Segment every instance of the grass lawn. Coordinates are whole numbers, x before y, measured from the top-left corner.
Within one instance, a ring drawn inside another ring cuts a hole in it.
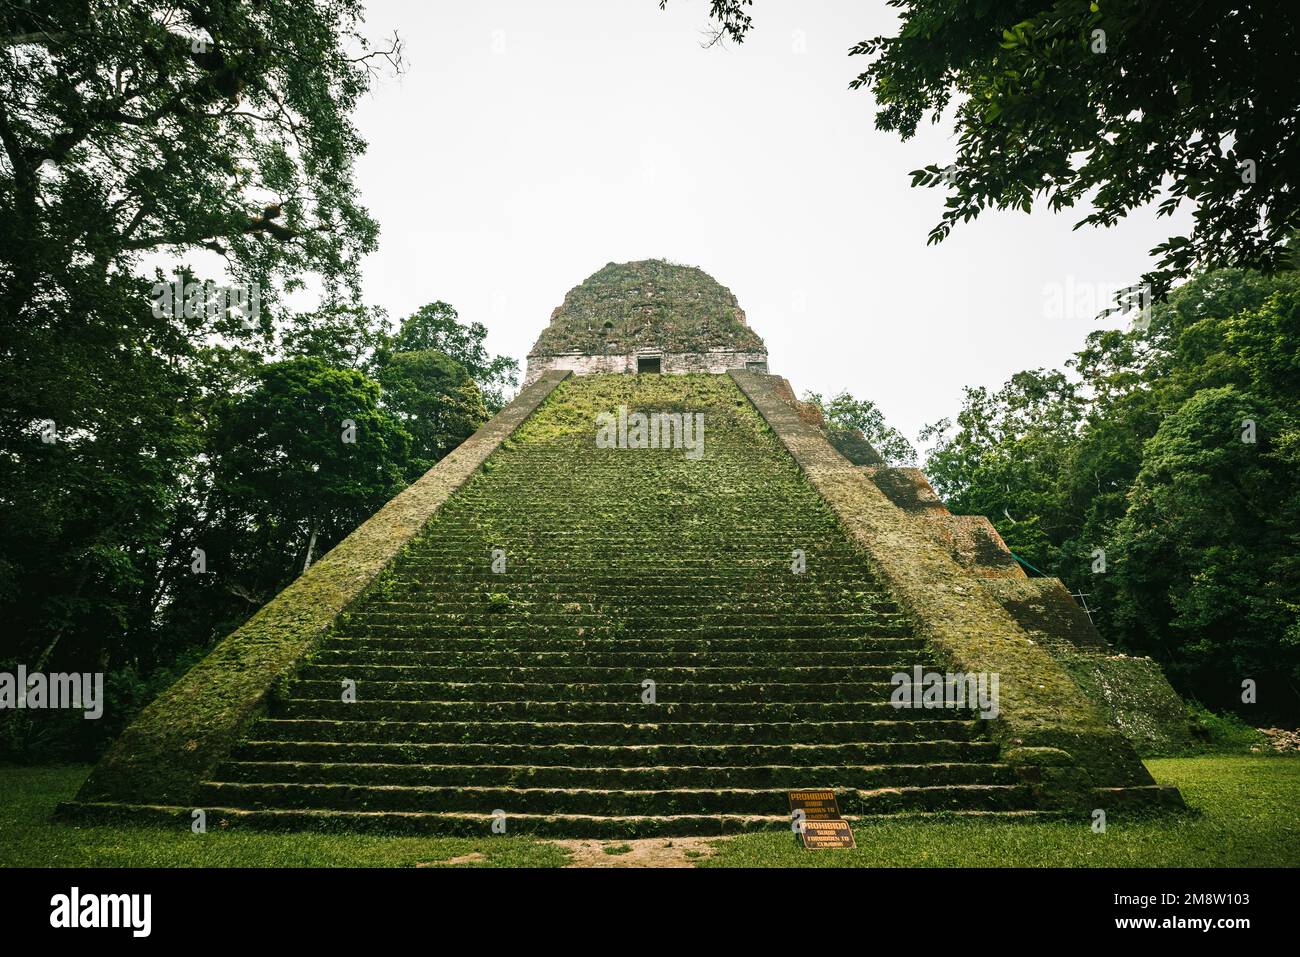
[[[1188,805],[1201,813],[1126,821],[1111,818],[1105,833],[1093,833],[1089,822],[997,823],[916,823],[883,821],[855,826],[856,850],[809,852],[795,845],[791,835],[749,835],[721,843],[715,856],[701,862],[702,866],[900,866],[1215,867],[1300,866],[1300,757],[1244,756],[1237,755],[1147,760],[1147,765],[1159,783],[1178,785]]]
[[[1233,755],[1154,760],[1147,763],[1158,781],[1177,785],[1198,815],[1127,821],[1112,819],[1105,834],[1093,833],[1087,822],[999,823],[882,821],[856,825],[857,850],[810,852],[795,846],[788,832],[752,835],[717,842],[716,854],[695,860],[700,866],[1298,866],[1300,860],[1300,757],[1242,756]],[[79,767],[0,767],[0,866],[411,866],[430,865],[523,867],[564,865],[569,854],[552,843],[520,837],[435,838],[235,832],[201,835],[157,829],[73,826],[49,821],[54,804],[73,795],[89,768]],[[623,855],[626,842],[610,842],[609,855]]]
[[[50,821],[50,816],[57,802],[71,798],[90,770],[89,766],[37,767],[0,766],[0,866],[165,867],[169,866],[312,867],[347,866],[407,867],[439,864],[463,857],[463,866],[550,867],[566,864],[569,856],[557,846],[525,838],[487,835],[483,839],[399,837],[364,835],[236,831],[202,834],[151,827],[80,826]]]

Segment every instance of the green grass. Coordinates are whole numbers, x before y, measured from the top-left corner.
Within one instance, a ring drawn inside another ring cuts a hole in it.
[[[456,866],[517,867],[552,867],[566,864],[569,856],[556,845],[522,837],[434,838],[309,833],[280,834],[245,831],[196,835],[187,830],[135,827],[84,826],[53,822],[49,819],[56,803],[71,798],[90,770],[85,766],[0,768],[0,867],[28,866],[151,867],[271,867],[395,867],[438,866],[455,858],[471,858]]]
[[[1177,785],[1197,814],[1125,821],[1112,814],[1106,834],[1093,834],[1087,822],[998,823],[881,821],[856,826],[857,850],[806,852],[785,833],[749,835],[719,842],[715,856],[697,859],[700,866],[1098,866],[1145,867],[1300,866],[1300,757],[1248,756],[1201,756],[1147,761],[1158,781]],[[199,834],[138,827],[74,826],[49,820],[55,804],[72,796],[89,768],[75,767],[0,768],[0,866],[92,866],[115,867],[174,866],[438,866],[459,858],[456,866],[536,867],[563,866],[569,856],[554,844],[521,837],[431,838],[239,832]]]
[[[1196,703],[1188,704],[1189,715],[1203,730],[1209,745],[1203,745],[1201,749],[1225,752],[1247,753],[1253,748],[1268,748],[1268,737],[1232,713],[1228,712],[1217,714]]]
[[[1177,785],[1195,814],[1123,821],[1112,812],[1105,834],[1092,833],[1089,821],[1020,823],[928,822],[883,821],[855,827],[857,849],[849,851],[809,851],[795,845],[791,835],[759,834],[719,842],[717,854],[701,864],[709,867],[855,866],[874,867],[897,866],[1211,867],[1300,866],[1300,757],[1201,756],[1192,758],[1155,759],[1145,762],[1160,783]]]

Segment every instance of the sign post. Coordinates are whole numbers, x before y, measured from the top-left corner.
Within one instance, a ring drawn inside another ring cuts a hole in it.
[[[855,842],[849,823],[841,818],[834,792],[829,790],[788,791],[790,808],[794,832],[799,835],[805,849],[846,848],[856,848]]]

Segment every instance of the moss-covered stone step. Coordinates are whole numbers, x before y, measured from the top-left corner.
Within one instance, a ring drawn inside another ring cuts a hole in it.
[[[222,783],[204,783],[196,797],[195,804],[270,809],[384,810],[432,812],[490,810],[531,814],[586,814],[616,816],[684,814],[770,814],[786,804],[785,789],[687,789],[615,791],[593,789],[481,787],[477,786],[438,787],[357,785]],[[842,811],[856,814],[889,813],[904,810],[937,810],[953,806],[1012,810],[1027,802],[1026,789],[1011,785],[971,785],[946,787],[893,788],[870,791],[841,790],[837,795]]]
[[[625,626],[648,627],[656,631],[699,631],[734,625],[738,615],[744,614],[746,626],[782,625],[820,630],[827,626],[873,627],[906,624],[901,615],[883,615],[864,610],[809,610],[780,608],[768,603],[765,611],[748,611],[738,607],[713,612],[683,607],[678,613],[649,608],[637,610],[618,609],[616,623]],[[551,605],[538,608],[515,606],[495,613],[486,602],[477,607],[457,609],[440,606],[393,602],[377,605],[348,619],[349,626],[396,624],[511,624],[520,617],[531,627],[600,627],[610,624],[611,613],[597,610],[562,611]]]
[[[868,615],[848,615],[833,619],[802,616],[743,622],[705,621],[684,616],[654,622],[612,615],[536,613],[435,616],[413,612],[405,615],[385,614],[353,619],[335,633],[335,638],[364,638],[417,639],[495,637],[502,638],[527,638],[530,633],[538,640],[553,638],[614,638],[653,637],[662,639],[725,638],[761,640],[767,638],[910,638],[914,634],[906,622]]]
[[[897,709],[887,701],[719,702],[675,702],[662,697],[654,704],[641,702],[639,689],[629,688],[625,701],[477,701],[455,700],[449,701],[373,699],[344,702],[338,697],[323,699],[291,699],[282,702],[276,713],[284,719],[326,719],[342,721],[490,722],[501,721],[657,723],[674,722],[718,722],[756,724],[771,722],[810,723],[907,720],[919,721],[973,717],[970,709]]]
[[[609,624],[599,626],[553,625],[530,625],[526,619],[512,620],[503,616],[500,622],[489,626],[482,624],[431,624],[415,622],[365,625],[348,624],[348,633],[374,637],[408,637],[414,640],[447,637],[473,637],[477,635],[500,637],[523,637],[531,635],[539,639],[554,637],[616,637],[630,630],[613,617]],[[845,637],[902,636],[907,633],[905,626],[866,626],[846,624],[807,625],[761,624],[736,623],[732,625],[713,625],[706,630],[708,635],[717,637],[756,638]],[[700,629],[665,627],[654,632],[662,637],[685,637],[702,633]]]
[[[846,594],[871,605],[888,609],[894,602],[872,579],[822,569],[795,575],[775,569],[765,571],[716,564],[709,571],[679,575],[647,569],[619,569],[609,564],[578,569],[568,566],[542,570],[526,575],[516,571],[496,576],[476,562],[462,570],[441,565],[423,572],[403,566],[385,578],[382,593],[385,597],[442,597],[454,600],[474,600],[505,585],[524,593],[561,594],[574,599],[627,602],[700,603],[701,597],[725,591],[741,595],[777,594],[790,600]]]
[[[527,531],[534,540],[568,539],[581,535],[585,529],[595,528],[604,532],[611,543],[630,543],[647,547],[660,546],[664,540],[663,530],[658,527],[645,529],[630,527],[612,529],[593,519],[582,516],[569,516],[570,525],[536,523],[537,513],[516,516],[515,524],[491,529],[474,528],[463,523],[446,527],[439,534],[421,537],[416,549],[434,547],[452,541],[489,541],[504,528],[515,527]],[[686,535],[692,540],[718,540],[737,548],[766,540],[783,526],[756,521],[754,516],[730,523],[721,532],[717,523],[689,521],[690,516],[683,516],[683,520],[673,531],[680,536]],[[816,513],[807,510],[778,516],[782,521],[796,525],[820,536],[818,540],[828,547],[845,547],[834,526]],[[563,497],[547,499],[544,482],[538,481],[527,486],[530,496],[560,514],[565,504]],[[467,492],[458,502],[462,514],[472,514],[471,505],[478,503],[480,513],[487,511],[494,504],[484,495]],[[751,537],[737,539],[717,538],[721,534],[733,530]]]
[[[794,594],[839,589],[879,593],[882,599],[887,596],[869,576],[836,567],[829,561],[798,574],[791,573],[789,551],[783,562],[702,559],[697,565],[616,565],[607,560],[579,561],[566,560],[552,568],[510,569],[507,550],[507,573],[494,575],[481,558],[430,561],[425,568],[406,563],[389,578],[394,588],[431,588],[436,584],[470,587],[514,582],[521,585],[572,584],[576,593],[615,595],[622,591],[628,597],[672,597],[693,589],[697,594],[739,586],[749,590],[782,589]]]
[[[851,767],[830,765],[713,767],[697,766],[598,767],[510,765],[451,765],[328,763],[281,761],[230,761],[219,770],[216,780],[232,783],[309,783],[459,787],[473,786],[615,790],[655,790],[675,788],[784,788],[829,787],[837,789],[867,789],[968,784],[1016,784],[1014,770],[1005,764],[963,763],[897,764]]]
[[[794,524],[786,528],[769,530],[758,537],[758,533],[729,528],[726,533],[738,535],[738,539],[720,538],[716,536],[676,536],[673,541],[679,550],[668,553],[664,539],[612,539],[598,531],[538,536],[520,535],[529,547],[518,562],[521,568],[545,567],[546,561],[555,562],[554,554],[543,549],[562,550],[567,557],[586,548],[594,555],[609,556],[616,564],[634,566],[656,559],[662,567],[706,567],[710,557],[716,561],[720,556],[757,563],[771,562],[789,567],[793,547],[800,547],[807,557],[822,561],[851,560],[853,550],[841,543],[830,544],[818,541],[819,533]],[[445,538],[410,552],[412,562],[434,563],[444,559],[486,560],[493,548],[508,547],[513,536],[507,533],[491,537]],[[745,536],[751,536],[751,541],[741,541]]]
[[[261,739],[375,742],[449,743],[453,742],[561,744],[574,743],[648,744],[687,743],[707,744],[752,743],[815,743],[973,739],[984,734],[979,721],[934,717],[925,719],[812,722],[704,722],[670,721],[630,723],[583,721],[391,721],[308,719],[263,719],[254,730]]]
[[[426,577],[417,584],[388,579],[378,592],[387,600],[430,603],[465,608],[481,607],[493,593],[505,591],[524,602],[560,602],[604,609],[661,608],[669,612],[709,605],[707,600],[724,598],[738,607],[759,610],[780,602],[783,606],[834,609],[847,602],[850,606],[886,613],[899,611],[896,604],[856,583],[839,579],[801,582],[796,586],[776,581],[761,582],[748,575],[709,584],[667,584],[665,579],[641,577],[623,585],[609,581],[593,582],[590,577],[564,582],[551,575],[529,578],[484,576],[472,580]],[[349,614],[363,613],[367,606],[355,608]]]
[[[508,701],[553,702],[561,701],[614,702],[639,701],[644,691],[640,682],[608,683],[471,683],[381,680],[357,682],[355,689],[359,701],[464,701],[475,702]],[[656,697],[659,702],[751,702],[886,701],[894,687],[890,682],[762,682],[734,681],[725,683],[684,682],[675,684],[656,683]],[[342,683],[336,680],[299,680],[283,693],[285,700],[340,700]]]
[[[733,650],[665,651],[649,650],[607,651],[603,641],[592,646],[577,640],[540,642],[529,648],[495,650],[491,645],[476,651],[415,641],[403,642],[399,639],[387,644],[368,644],[361,641],[340,642],[316,653],[312,661],[316,664],[398,664],[483,667],[618,667],[692,668],[697,667],[774,667],[907,665],[928,663],[933,659],[927,649],[907,646],[842,645],[836,650],[800,652],[773,649],[748,651]]]
[[[865,602],[850,591],[833,591],[788,595],[766,592],[743,593],[734,589],[716,596],[696,595],[693,601],[666,599],[579,595],[572,592],[540,591],[530,593],[502,582],[476,595],[450,584],[442,601],[434,595],[414,596],[394,596],[412,612],[423,610],[439,615],[463,617],[470,616],[495,623],[505,616],[562,615],[568,620],[588,615],[597,615],[653,624],[663,618],[699,620],[701,615],[732,621],[754,614],[764,616],[775,615],[853,617],[891,623],[907,619],[901,612],[886,605]],[[365,620],[371,612],[359,609],[340,618],[339,625]],[[702,612],[700,605],[705,600],[716,602],[721,611]]]
[[[412,680],[465,683],[508,683],[531,682],[576,684],[639,684],[647,678],[666,683],[796,682],[800,683],[853,682],[888,682],[894,674],[910,669],[911,663],[824,665],[747,665],[676,667],[653,662],[637,666],[570,666],[517,664],[513,666],[386,664],[383,656],[375,656],[364,661],[339,658],[305,666],[299,674],[303,679],[335,681]]]
[[[312,660],[314,664],[402,664],[467,668],[475,672],[492,667],[536,668],[553,667],[604,669],[628,668],[665,670],[680,668],[762,668],[848,666],[865,667],[873,665],[910,667],[914,664],[926,664],[928,656],[906,650],[821,652],[815,659],[778,651],[736,652],[606,652],[578,649],[570,650],[518,652],[468,652],[437,650],[416,650],[420,644],[413,642],[410,649],[383,650],[359,647],[342,647],[318,652]]]
[[[705,788],[695,789],[678,787],[662,790],[617,790],[472,786],[436,787],[385,785],[205,782],[196,797],[196,805],[280,809],[388,810],[436,812],[482,810],[537,814],[591,814],[617,816],[683,814],[775,814],[788,807],[786,789]],[[836,795],[843,814],[866,814],[953,808],[997,810],[1021,809],[1029,806],[1030,792],[1022,785],[978,785],[886,788],[871,790],[840,789]],[[810,780],[801,786],[814,786]]]
[[[319,810],[250,810],[242,808],[208,807],[208,826],[224,830],[283,831],[477,837],[490,839],[515,835],[613,840],[658,837],[723,835],[767,831],[788,831],[792,825],[788,815],[694,815],[626,816],[548,814],[544,815],[506,814],[504,835],[493,831],[495,817],[489,813],[370,812]],[[192,822],[192,807],[82,804],[61,808],[63,818],[178,828],[188,832]],[[861,840],[865,839],[873,822],[895,819],[1053,821],[1070,815],[1039,810],[1010,810],[1000,811],[953,809],[940,811],[916,811],[864,816],[846,815]]]
[[[661,557],[647,554],[644,550],[622,552],[606,547],[597,536],[585,544],[558,545],[563,552],[552,552],[546,561],[523,557],[541,544],[511,542],[508,538],[489,546],[412,554],[403,567],[403,580],[437,581],[446,576],[491,574],[495,580],[542,580],[553,575],[567,575],[572,582],[583,578],[596,581],[673,585],[747,580],[756,575],[759,579],[793,588],[806,587],[809,582],[845,581],[866,586],[876,584],[871,572],[856,564],[850,551],[835,553],[805,549],[804,536],[794,533],[763,549],[741,552],[716,548],[684,550],[680,542],[675,544],[676,550]],[[491,567],[494,550],[501,549],[507,558],[504,570],[495,573]],[[804,552],[804,569],[796,573],[792,567],[795,549]]]
[[[419,644],[420,650],[459,652],[486,651],[514,653],[542,650],[560,651],[581,649],[587,651],[664,653],[683,652],[765,652],[800,655],[853,651],[898,651],[910,654],[925,651],[924,642],[914,637],[838,637],[829,639],[817,637],[749,639],[700,637],[684,638],[664,638],[646,635],[605,639],[581,638],[547,638],[541,649],[535,640],[524,637],[499,638],[489,634],[484,636],[422,640]],[[322,642],[322,650],[346,650],[373,643],[391,650],[410,649],[411,642],[400,639],[375,639],[336,634]]]
[[[373,763],[481,765],[510,764],[537,766],[638,767],[694,765],[707,767],[762,766],[865,766],[886,763],[985,763],[997,761],[998,745],[985,739],[799,744],[644,744],[622,745],[575,743],[553,744],[487,743],[388,743],[287,740],[247,740],[238,746],[231,757],[239,761],[317,763]]]
[[[550,576],[536,578],[488,577],[470,582],[428,577],[418,586],[387,581],[376,594],[382,594],[384,602],[429,605],[455,610],[483,610],[494,593],[505,591],[522,604],[575,605],[582,608],[636,612],[659,610],[676,615],[692,609],[698,612],[737,610],[761,612],[785,609],[817,611],[867,611],[880,614],[899,613],[897,604],[855,583],[836,579],[800,583],[796,586],[780,582],[757,582],[750,576],[710,585],[657,584],[667,580],[642,577],[635,583],[594,582],[590,579],[563,583]],[[711,606],[711,599],[725,600],[729,603],[724,609]],[[364,613],[373,605],[354,608],[346,617]]]

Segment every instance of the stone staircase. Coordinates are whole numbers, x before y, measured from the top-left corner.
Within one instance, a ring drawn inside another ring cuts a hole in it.
[[[726,375],[572,377],[505,443],[349,611],[200,790],[197,804],[218,820],[267,826],[480,834],[503,812],[508,832],[600,837],[705,834],[788,826],[787,789],[833,788],[847,817],[886,814],[1030,814],[1033,802],[971,712],[899,709],[890,705],[891,675],[920,665],[940,670],[859,551],[744,396]],[[594,440],[597,412],[704,412],[704,456],[694,460],[674,449],[599,449]],[[792,571],[798,549],[806,570]]]

